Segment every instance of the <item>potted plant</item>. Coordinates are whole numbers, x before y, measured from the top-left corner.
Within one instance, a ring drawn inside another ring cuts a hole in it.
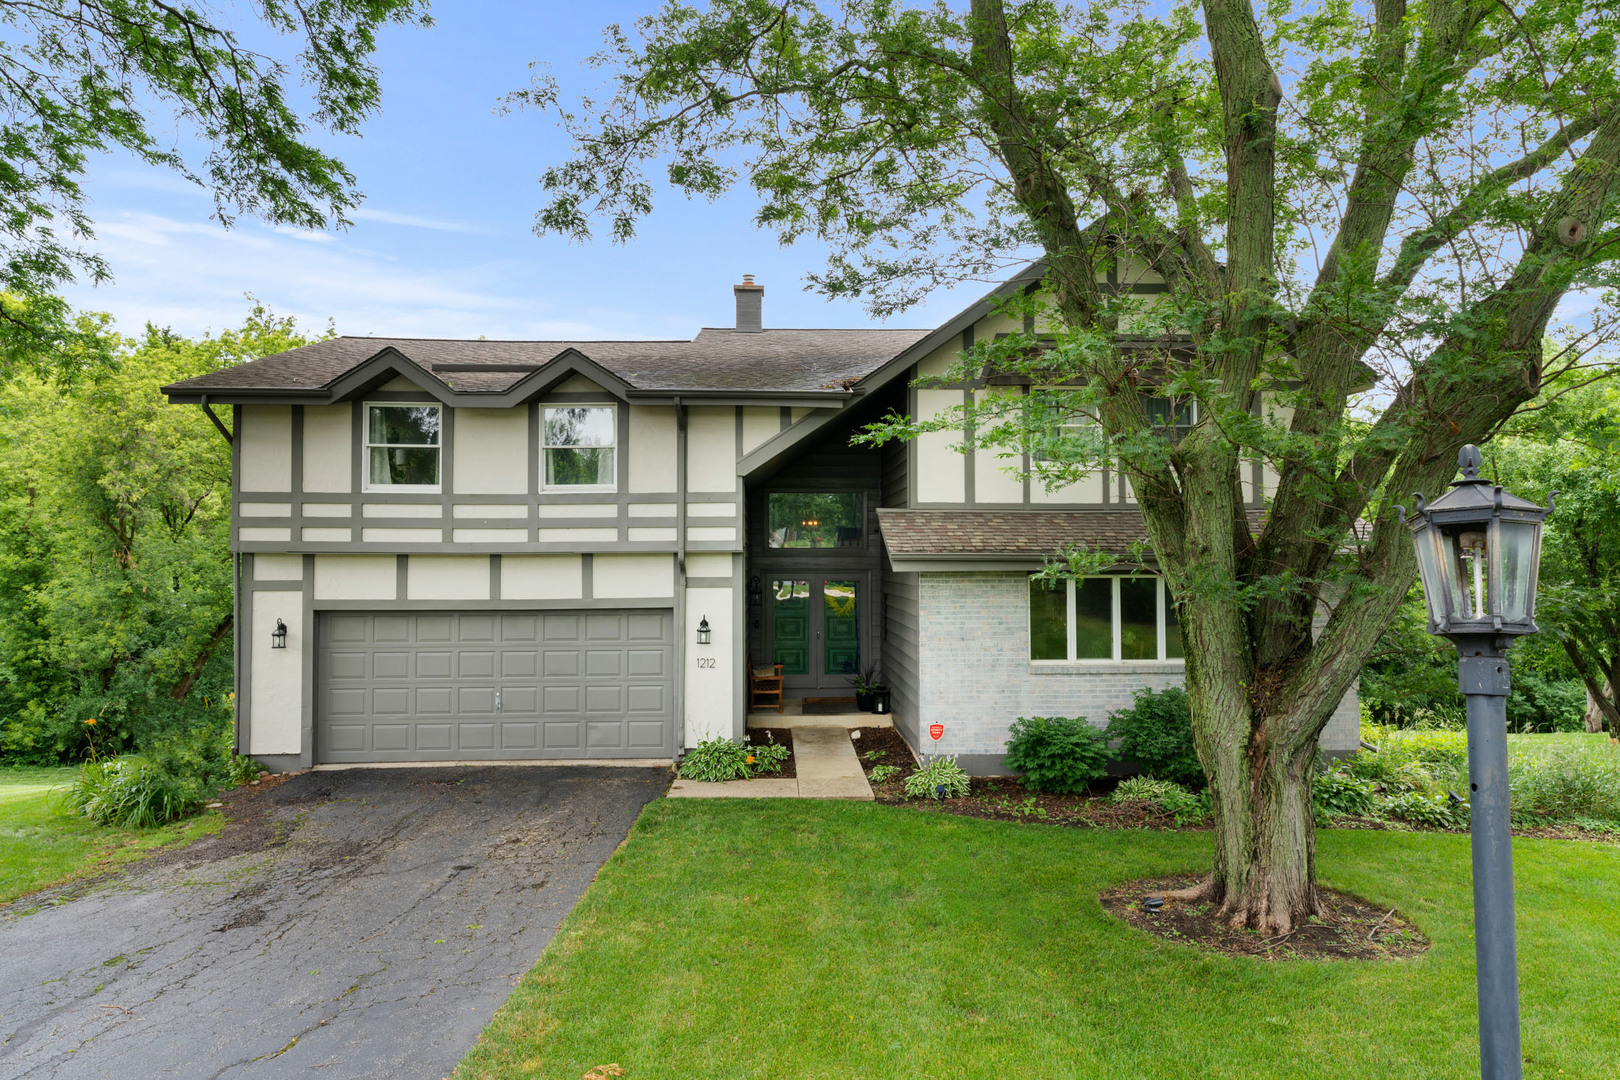
[[[878,667],[876,663],[866,665],[849,681],[855,690],[856,704],[859,711],[872,712],[877,695],[887,693],[887,687],[878,678]]]

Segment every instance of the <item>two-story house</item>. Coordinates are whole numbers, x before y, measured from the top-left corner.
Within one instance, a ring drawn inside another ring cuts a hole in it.
[[[1012,328],[1000,300],[1039,281],[1035,265],[934,330],[765,329],[760,285],[736,285],[737,324],[686,340],[573,342],[336,338],[165,387],[172,403],[204,406],[234,446],[238,749],[279,770],[328,763],[500,760],[669,759],[704,739],[744,732],[748,665],[782,664],[788,698],[848,695],[850,676],[875,660],[893,691],[894,721],[914,747],[930,747],[929,724],[945,725],[939,748],[976,773],[1000,772],[1008,724],[1021,715],[1083,715],[1099,725],[1140,687],[1177,683],[1184,664],[1173,604],[1154,575],[1089,577],[1052,590],[1029,581],[1046,557],[1076,542],[1122,552],[1145,534],[1126,479],[1105,468],[1058,492],[1019,474],[1029,464],[974,451],[958,430],[874,449],[850,447],[850,434],[890,410],[926,416],[981,395],[1028,393],[1016,384],[914,387],[916,377],[944,374],[966,345]],[[1358,736],[1351,694],[1323,737],[1325,751],[1352,750]],[[1255,461],[1245,495],[1259,513],[1273,478]],[[1120,286],[1153,292],[1151,279]]]

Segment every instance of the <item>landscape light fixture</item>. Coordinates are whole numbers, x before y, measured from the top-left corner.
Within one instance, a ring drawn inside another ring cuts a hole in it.
[[[1542,508],[1478,477],[1482,457],[1477,447],[1465,444],[1457,458],[1464,476],[1445,494],[1430,504],[1417,492],[1417,511],[1409,520],[1401,507],[1401,519],[1412,531],[1429,618],[1428,632],[1449,638],[1459,651],[1459,685],[1466,698],[1481,1074],[1483,1080],[1519,1080],[1522,1074],[1506,749],[1506,701],[1511,688],[1507,650],[1516,636],[1537,632],[1534,611],[1542,528],[1553,502]]]
[[[283,621],[279,617],[276,621],[276,626],[272,633],[272,648],[277,649],[285,649],[287,644],[288,629]]]
[[[710,625],[705,615],[700,621],[696,630],[697,643],[701,645],[707,645],[711,643],[711,630]]]

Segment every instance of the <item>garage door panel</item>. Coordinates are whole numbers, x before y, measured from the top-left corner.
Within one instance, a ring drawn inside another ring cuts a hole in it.
[[[505,678],[536,677],[540,674],[540,654],[536,650],[521,649],[519,650],[505,650],[499,655],[500,673]]]
[[[415,689],[415,716],[428,717],[439,715],[448,716],[452,710],[452,689],[448,687],[428,687]]]
[[[445,723],[420,723],[415,726],[415,751],[449,751],[454,749],[452,737],[452,725]]]
[[[600,650],[592,649],[585,652],[585,675],[590,678],[618,677],[624,673],[623,653],[617,650]]]
[[[493,651],[473,650],[460,652],[458,658],[458,674],[460,678],[488,679],[494,676],[496,668],[496,655]]]
[[[371,642],[406,642],[411,640],[411,619],[407,616],[374,616],[370,636]]]
[[[323,612],[318,625],[317,760],[337,762],[672,756],[674,750],[673,621],[669,611],[509,612]]]
[[[539,730],[540,726],[538,722],[502,722],[500,726],[500,744],[502,749],[510,751],[523,750],[539,750]]]
[[[407,651],[391,651],[377,651],[372,654],[371,672],[374,677],[388,679],[406,679],[412,676],[412,654]]]
[[[624,636],[622,615],[593,613],[585,616],[585,639],[589,641],[618,641]]]
[[[447,651],[434,650],[416,652],[416,674],[418,678],[451,679],[454,668],[454,655]]]
[[[558,750],[567,750],[582,751],[581,738],[581,724],[576,721],[559,722],[555,721],[548,721],[543,724],[544,740],[544,749],[549,751]]]
[[[667,698],[664,685],[633,685],[626,688],[626,711],[633,714],[663,713],[667,707]]]
[[[539,692],[537,687],[529,686],[504,686],[501,691],[501,711],[510,714],[537,714],[539,710]]]
[[[608,721],[587,721],[586,725],[587,741],[587,749],[594,751],[625,748],[624,724]]]
[[[491,687],[457,687],[457,713],[462,716],[486,714],[492,714],[496,711],[495,698],[495,689]]]
[[[396,751],[409,750],[411,746],[411,736],[412,725],[395,723],[374,723],[372,727],[371,748],[375,751]]]
[[[492,723],[463,723],[458,725],[458,736],[459,748],[464,751],[487,751],[495,749],[495,735],[496,725]]]
[[[502,614],[500,624],[500,637],[503,642],[512,643],[535,642],[540,641],[539,618],[533,615]]]
[[[411,691],[405,687],[380,687],[373,690],[371,705],[372,712],[377,715],[398,716],[406,716],[411,714]]]

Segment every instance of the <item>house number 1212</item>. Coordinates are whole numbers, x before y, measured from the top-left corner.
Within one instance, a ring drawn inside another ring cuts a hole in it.
[[[697,667],[700,669],[713,669],[716,665],[716,660],[712,657],[699,657],[697,660]]]

